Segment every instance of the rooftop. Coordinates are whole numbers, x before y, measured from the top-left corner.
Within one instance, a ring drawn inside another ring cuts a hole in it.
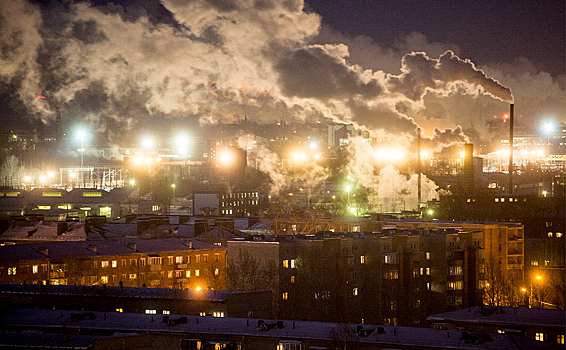
[[[106,331],[143,333],[152,332],[186,334],[211,334],[231,336],[250,336],[294,340],[316,339],[329,341],[341,334],[350,334],[353,340],[364,343],[413,347],[468,349],[547,349],[560,348],[556,344],[539,342],[506,334],[490,334],[486,339],[471,343],[465,341],[462,337],[462,332],[457,330],[438,330],[427,328],[396,327],[392,326],[348,325],[333,323],[298,321],[284,321],[266,320],[235,318],[220,318],[209,316],[185,316],[187,322],[162,322],[162,317],[143,314],[127,313],[119,313],[89,312],[90,317],[76,317],[85,311],[72,311],[29,309],[7,309],[0,319],[0,324],[7,328],[39,329],[64,327],[70,331],[74,329],[88,330],[91,335]],[[168,315],[169,320],[180,319],[179,315]],[[262,323],[268,327],[258,327]]]
[[[565,310],[557,310],[534,308],[514,307],[503,307],[481,306],[479,307],[473,307],[469,309],[463,309],[455,311],[433,315],[427,318],[429,321],[450,323],[451,322],[502,325],[511,325],[522,326],[526,325],[550,327],[558,327],[563,330],[565,326]]]

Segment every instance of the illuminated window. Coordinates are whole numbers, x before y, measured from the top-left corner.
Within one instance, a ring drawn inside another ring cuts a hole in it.
[[[8,267],[7,271],[8,275],[16,275],[16,267]]]
[[[117,268],[117,261],[112,261],[111,265],[113,269],[114,268]]]
[[[136,280],[137,276],[137,274],[133,273],[135,274],[129,274],[129,280]]]
[[[108,284],[108,276],[102,276],[101,279],[101,283],[104,284]]]
[[[283,260],[283,268],[289,268],[289,260]]]
[[[156,314],[156,310],[150,309],[146,309],[145,312],[147,314]]]
[[[282,341],[278,344],[277,349],[278,350],[302,350],[302,345],[300,342],[296,341]]]
[[[5,193],[6,197],[18,197],[20,194],[20,192],[7,192]]]
[[[354,287],[352,291],[352,295],[357,296],[358,294],[358,288],[356,287]]]
[[[538,266],[538,261],[536,260],[531,260],[531,265],[534,266]]]
[[[295,283],[295,277],[293,274],[290,278],[290,283]]]
[[[448,283],[447,281],[447,286],[448,290],[462,290],[463,288],[463,282],[461,281],[449,281]]]
[[[32,272],[33,274],[37,274],[38,272],[39,265],[38,267],[38,265],[34,265],[33,267],[32,265]]]
[[[426,252],[425,254],[426,258],[426,260],[430,260],[431,259],[431,255],[430,252]]]
[[[557,238],[561,238],[563,234],[561,233],[563,232],[556,232],[556,236]]]
[[[427,281],[426,286],[427,290],[430,290],[430,283],[428,282]]]
[[[195,277],[199,277],[200,273],[200,270],[195,270]]]
[[[219,275],[219,270],[217,267],[214,272],[214,275],[217,276]]]
[[[290,267],[292,268],[296,268],[296,261],[295,259],[291,259],[290,262]]]
[[[190,278],[191,276],[191,272],[192,271],[188,270],[186,272],[186,278]]]
[[[168,264],[171,265],[173,264],[174,258],[173,256],[168,256]]]
[[[168,310],[163,310],[162,314],[163,313],[165,315],[169,315],[170,313],[170,311]]]
[[[100,207],[99,210],[99,215],[102,216],[111,217],[111,213],[112,211],[110,207]]]
[[[168,278],[173,278],[173,271],[171,270],[167,272]]]
[[[540,341],[544,341],[544,333],[535,333],[535,340]]]
[[[159,211],[159,205],[153,205],[152,207],[152,211]]]
[[[123,308],[116,308],[115,311],[121,313],[123,313]]]
[[[101,267],[103,268],[107,268],[109,265],[109,261],[102,261],[101,263]]]
[[[62,192],[48,191],[44,191],[42,194],[43,197],[60,197],[62,196]]]
[[[102,197],[102,193],[101,192],[85,191],[87,192],[83,192],[82,195],[84,197]]]
[[[288,300],[288,292],[283,292],[282,295],[282,299],[284,300]]]
[[[73,209],[73,206],[70,204],[67,204],[63,205],[58,205],[58,209],[62,209],[66,210]]]
[[[396,254],[388,254],[384,255],[384,263],[387,264],[397,264],[398,262],[398,255]]]
[[[557,344],[564,344],[564,334],[560,334],[558,335],[557,336]]]
[[[160,257],[151,257],[149,261],[149,264],[152,265],[162,265],[162,258]]]
[[[361,256],[360,257],[360,264],[365,264],[365,256],[363,255]]]
[[[41,210],[50,210],[51,208],[51,206],[40,206],[42,205],[36,207],[38,208],[36,209]]]
[[[548,232],[547,236],[548,234],[548,237],[553,237],[553,232]]]
[[[179,256],[175,257],[175,263],[178,264],[182,264],[183,262],[183,258],[182,256]]]

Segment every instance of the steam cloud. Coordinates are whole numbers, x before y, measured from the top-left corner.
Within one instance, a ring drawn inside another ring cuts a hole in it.
[[[384,48],[367,37],[351,38],[322,26],[318,14],[305,12],[303,0],[222,1],[208,0],[164,0],[161,5],[148,1],[125,7],[110,3],[106,7],[80,3],[63,3],[41,8],[24,0],[0,0],[0,84],[15,85],[31,116],[53,120],[54,99],[61,101],[63,109],[80,119],[86,116],[96,125],[93,111],[100,117],[110,112],[116,128],[156,124],[167,118],[198,117],[202,127],[231,120],[236,116],[245,114],[251,120],[262,123],[283,119],[310,120],[324,119],[350,124],[380,136],[394,135],[410,141],[417,127],[424,128],[432,148],[466,140],[468,131],[473,135],[485,132],[484,120],[508,109],[506,104],[514,101],[511,91],[489,75],[512,83],[515,94],[530,101],[523,110],[525,114],[542,106],[564,114],[564,88],[547,75],[535,72],[523,62],[517,62],[528,74],[514,76],[510,67],[498,66],[477,68],[471,61],[457,57],[458,48],[454,44],[431,43],[419,33],[413,33],[399,39],[393,48]],[[48,105],[37,100],[33,92],[42,87],[53,98]],[[283,176],[274,169],[263,169],[270,172],[276,189]],[[112,113],[105,107],[92,106],[95,100],[113,103]],[[547,94],[539,100],[530,93],[530,85]],[[267,163],[278,161],[264,151],[258,155]],[[436,58],[427,55],[422,50],[432,53]]]

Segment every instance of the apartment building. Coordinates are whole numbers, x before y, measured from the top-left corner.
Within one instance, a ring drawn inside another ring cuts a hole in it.
[[[14,245],[0,247],[0,283],[23,283],[65,285],[98,285],[136,287],[148,287],[190,289],[213,289],[222,290],[226,288],[226,252],[224,248],[203,242],[176,238],[152,239],[132,239],[121,241],[90,241],[41,243]]]
[[[423,323],[426,317],[441,310],[451,310],[481,304],[482,289],[485,285],[485,255],[483,234],[478,231],[436,230],[392,230],[375,233],[321,233],[314,235],[276,236],[254,237],[255,240],[231,241],[227,243],[229,266],[243,266],[252,263],[256,270],[265,271],[264,276],[272,281],[270,288],[274,294],[279,318],[287,319],[303,319],[317,321],[372,323],[396,325],[418,325]],[[233,270],[229,272],[237,274],[245,271]]]

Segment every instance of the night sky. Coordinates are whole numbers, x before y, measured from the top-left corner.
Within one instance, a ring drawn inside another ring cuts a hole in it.
[[[493,62],[510,63],[520,56],[526,57],[540,69],[550,72],[555,77],[565,74],[565,40],[565,2],[561,0],[536,1],[528,0],[503,0],[499,1],[477,0],[444,1],[394,0],[381,1],[363,0],[306,0],[312,9],[321,15],[324,22],[339,31],[353,36],[365,35],[384,45],[391,45],[404,33],[419,32],[425,35],[430,41],[452,43],[460,47],[462,56],[470,59],[480,65]]]

